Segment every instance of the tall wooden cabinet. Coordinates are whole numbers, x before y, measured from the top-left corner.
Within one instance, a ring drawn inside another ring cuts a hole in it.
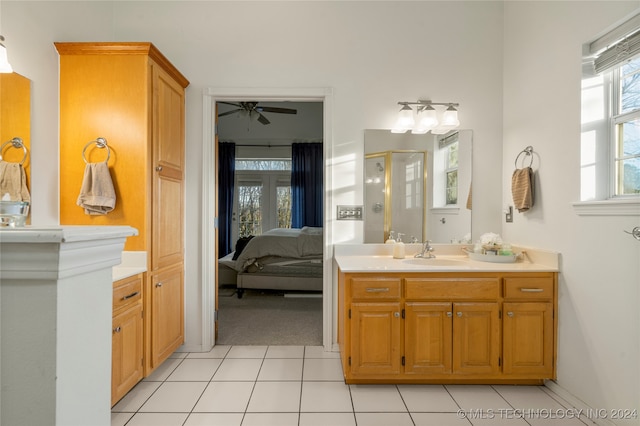
[[[60,57],[60,224],[101,225],[128,225],[138,229],[139,235],[127,239],[125,251],[146,251],[148,261],[142,293],[144,328],[144,372],[146,376],[184,342],[184,176],[185,90],[189,82],[152,43],[71,42],[55,44]],[[107,160],[116,195],[116,205],[113,211],[101,216],[87,215],[76,203],[81,187],[86,162],[98,162]],[[108,148],[102,148],[94,142],[98,138],[106,139]]]

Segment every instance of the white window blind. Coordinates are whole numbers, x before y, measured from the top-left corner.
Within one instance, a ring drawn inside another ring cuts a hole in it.
[[[621,25],[591,43],[589,46],[590,53],[595,56],[594,61],[594,67],[597,74],[601,73],[619,65],[624,62],[640,54],[640,13]]]

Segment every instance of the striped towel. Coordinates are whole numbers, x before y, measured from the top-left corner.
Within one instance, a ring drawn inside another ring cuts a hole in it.
[[[512,195],[515,208],[520,212],[526,211],[533,207],[534,201],[534,171],[529,167],[517,169],[513,172],[512,179]]]

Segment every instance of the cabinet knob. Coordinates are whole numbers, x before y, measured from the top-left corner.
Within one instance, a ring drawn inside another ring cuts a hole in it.
[[[462,312],[458,312],[455,314],[459,317],[462,317]]]
[[[159,282],[154,285],[156,286],[154,287],[159,288],[163,286],[163,283],[161,282]]]
[[[155,170],[158,172],[162,171],[163,169],[163,167],[161,166],[156,166]]]
[[[400,316],[400,312],[394,312],[394,316],[395,318],[399,318]]]
[[[508,317],[512,317],[514,316],[513,312],[509,311],[508,313],[507,311],[507,315]]]
[[[452,312],[448,312],[446,313],[447,317],[451,318],[453,316]]]
[[[113,329],[114,334],[115,333],[117,333],[121,332],[121,327],[119,326]]]

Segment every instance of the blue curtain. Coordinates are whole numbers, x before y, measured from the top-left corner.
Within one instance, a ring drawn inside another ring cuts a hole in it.
[[[301,228],[305,226],[323,227],[323,152],[322,143],[292,143],[292,167],[291,180],[292,202],[292,228]]]
[[[219,170],[218,183],[218,210],[219,220],[218,247],[219,257],[222,257],[233,251],[232,230],[232,221],[234,186],[235,164],[235,143],[229,142],[223,142],[218,145]]]

